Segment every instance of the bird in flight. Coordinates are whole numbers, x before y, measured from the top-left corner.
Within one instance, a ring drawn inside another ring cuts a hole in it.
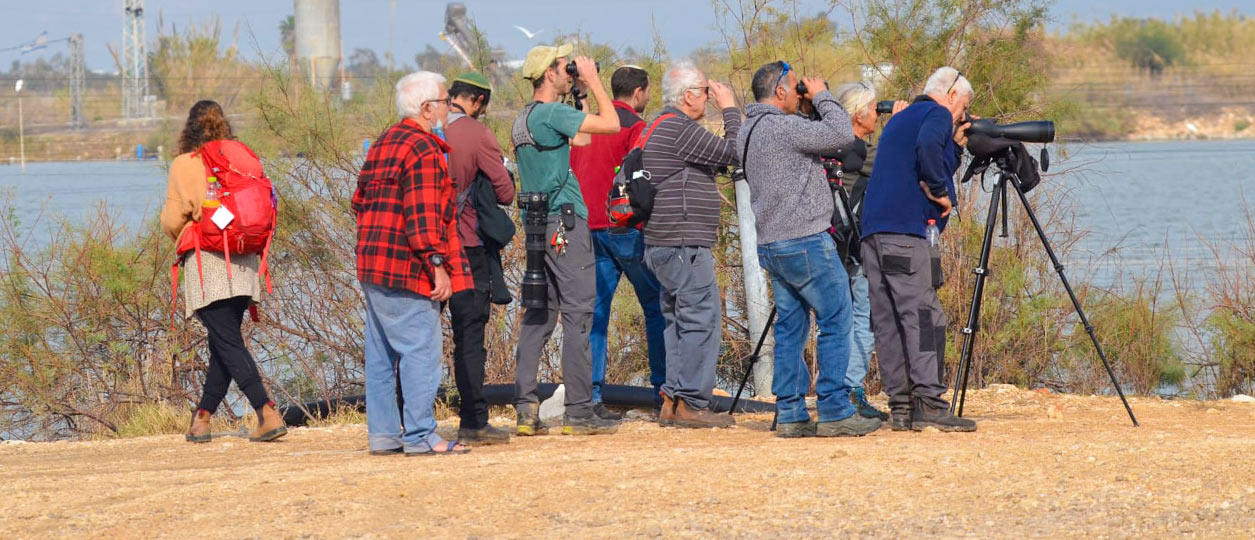
[[[533,39],[537,35],[543,32],[545,30],[540,30],[533,32],[523,27],[516,25],[512,26],[521,32],[529,39]]]

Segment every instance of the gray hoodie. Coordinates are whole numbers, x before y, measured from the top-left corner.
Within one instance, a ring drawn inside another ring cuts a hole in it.
[[[746,106],[746,119],[735,143],[749,184],[759,244],[766,244],[808,236],[828,230],[834,210],[834,199],[818,157],[822,155],[834,155],[837,150],[854,139],[850,118],[831,93],[825,90],[815,95],[814,104],[823,119],[814,121],[795,115],[788,115],[773,105],[753,103]],[[747,137],[751,148],[746,149]]]

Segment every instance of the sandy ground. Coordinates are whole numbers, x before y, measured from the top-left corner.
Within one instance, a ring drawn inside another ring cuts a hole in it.
[[[65,537],[255,538],[587,538],[610,537],[719,538],[938,537],[1176,537],[1245,538],[1255,534],[1255,403],[1133,400],[1143,427],[1133,428],[1114,398],[1054,395],[1000,388],[978,391],[969,400],[969,416],[980,420],[979,432],[968,434],[878,432],[860,439],[776,439],[768,430],[770,416],[741,417],[736,428],[716,431],[666,429],[641,421],[627,422],[615,436],[517,438],[510,445],[478,448],[469,455],[417,458],[368,456],[364,425],[295,429],[279,443],[257,444],[229,436],[196,446],[174,436],[108,441],[0,445],[0,538]]]

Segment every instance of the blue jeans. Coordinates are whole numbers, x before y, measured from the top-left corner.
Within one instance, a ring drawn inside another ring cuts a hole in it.
[[[758,245],[759,262],[769,273],[772,280],[776,308],[773,393],[777,396],[778,421],[784,423],[809,421],[805,399],[810,387],[810,374],[803,358],[803,351],[810,329],[810,311],[814,311],[819,332],[818,343],[818,377],[815,384],[819,422],[840,421],[854,414],[844,381],[850,356],[851,304],[848,278],[833,240],[825,231],[806,237]]]
[[[595,256],[597,294],[590,337],[592,361],[593,402],[602,402],[601,388],[605,381],[607,365],[608,331],[613,298],[622,275],[626,275],[636,294],[644,315],[650,372],[650,382],[656,394],[666,380],[666,360],[664,336],[665,321],[660,308],[660,284],[655,275],[644,265],[644,240],[642,232],[634,228],[624,229],[591,231]]]
[[[407,291],[362,283],[366,304],[365,329],[365,389],[369,446],[372,451],[439,443],[434,416],[433,405],[441,378],[442,339],[438,303],[429,298]],[[397,396],[398,376],[401,396]]]
[[[850,286],[852,298],[853,316],[850,338],[850,358],[845,378],[845,385],[850,389],[862,387],[866,375],[874,345],[874,336],[871,330],[870,321],[870,303],[868,282],[864,271],[860,266],[856,273],[850,276]]]

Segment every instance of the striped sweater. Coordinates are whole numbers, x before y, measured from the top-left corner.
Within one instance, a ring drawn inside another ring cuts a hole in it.
[[[674,107],[667,107],[659,113],[676,115],[662,121],[653,132],[642,154],[644,168],[649,171],[657,192],[651,216],[645,227],[645,243],[654,246],[687,246],[712,247],[715,243],[720,216],[721,200],[715,182],[717,170],[738,162],[735,143],[742,121],[740,111],[734,108],[723,109],[724,137],[717,136]]]

